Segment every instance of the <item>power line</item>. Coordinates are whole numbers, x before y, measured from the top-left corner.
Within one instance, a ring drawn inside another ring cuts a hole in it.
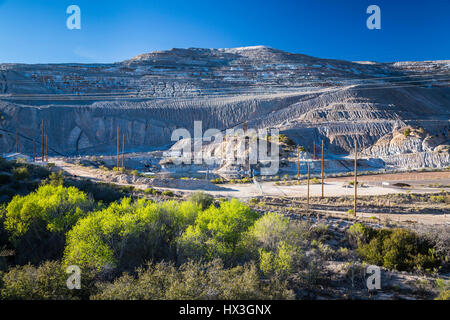
[[[31,141],[31,143],[36,143],[40,145],[42,144],[37,140],[36,142],[35,140],[24,135],[19,133],[18,136],[25,139],[26,140]],[[68,157],[68,155],[64,154],[63,154],[59,152],[53,148],[49,146],[48,149],[61,156]],[[0,128],[0,131],[7,133],[10,136],[14,137],[14,132],[4,129]]]

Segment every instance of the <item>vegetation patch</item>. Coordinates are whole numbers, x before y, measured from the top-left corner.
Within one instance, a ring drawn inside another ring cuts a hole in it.
[[[436,270],[441,265],[443,257],[435,252],[433,243],[411,231],[404,229],[376,229],[357,223],[349,227],[348,234],[349,240],[357,246],[357,251],[362,258],[369,263],[392,269],[403,271],[410,271],[415,270],[431,272]]]

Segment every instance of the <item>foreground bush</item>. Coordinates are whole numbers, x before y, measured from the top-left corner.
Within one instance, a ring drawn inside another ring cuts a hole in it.
[[[363,259],[370,263],[402,271],[420,270],[431,271],[441,265],[441,257],[437,255],[430,241],[419,236],[415,233],[411,231],[403,229],[392,229],[394,230],[382,229],[378,230],[359,224],[355,224],[348,231],[350,237],[357,246],[357,251]]]
[[[90,209],[94,207],[94,202],[84,193],[73,187],[67,188],[60,186],[45,185],[40,187],[37,191],[23,197],[16,195],[6,208],[6,214],[4,224],[5,228],[9,233],[11,242],[16,250],[16,263],[20,264],[29,262],[36,263],[44,260],[60,258],[64,247],[65,237],[65,233],[70,230],[77,220],[85,216]]]
[[[81,290],[68,290],[66,283],[69,276],[58,261],[48,261],[37,267],[28,264],[23,266],[17,266],[12,268],[2,276],[1,280],[2,284],[0,288],[0,296],[2,299],[17,300],[58,300],[81,299],[88,299],[91,292],[94,292],[94,273],[84,270],[81,277],[82,281]]]
[[[188,226],[193,223],[200,209],[197,205],[191,202],[184,202],[168,201],[161,203],[155,203],[142,199],[133,203],[130,198],[125,198],[119,203],[113,203],[106,209],[91,214],[85,218],[80,220],[77,224],[68,234],[64,257],[65,265],[73,264],[85,267],[92,267],[99,270],[108,267],[131,271],[146,261],[166,259],[176,260],[176,240]]]
[[[237,299],[243,300],[252,299],[293,299],[294,295],[287,287],[286,282],[264,282],[260,280],[257,269],[254,264],[225,269],[221,261],[215,260],[205,265],[191,261],[177,268],[173,265],[164,263],[150,264],[145,268],[138,269],[137,277],[125,274],[111,283],[104,283],[99,285],[100,294],[94,295],[92,299],[123,300],[159,300],[163,299],[174,300],[180,300]]]

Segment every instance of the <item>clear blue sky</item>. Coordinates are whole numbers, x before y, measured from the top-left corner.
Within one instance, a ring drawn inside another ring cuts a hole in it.
[[[52,63],[71,62],[112,62],[124,60],[142,53],[173,48],[199,47],[214,48],[265,45],[288,51],[326,58],[385,61],[450,59],[450,0],[286,0],[187,0],[134,0],[122,1],[108,0],[0,0],[0,62]],[[66,8],[73,3],[81,7],[82,14],[82,30],[68,30],[66,26]],[[372,4],[380,5],[382,17],[382,30],[367,30],[366,25],[366,8]]]

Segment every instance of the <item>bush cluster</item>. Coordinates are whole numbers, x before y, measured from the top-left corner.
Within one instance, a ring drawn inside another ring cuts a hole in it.
[[[442,257],[436,253],[433,243],[428,239],[419,236],[414,232],[404,229],[376,229],[357,223],[349,227],[348,234],[350,242],[357,246],[357,251],[364,260],[370,263],[392,269],[403,271],[419,270],[424,271],[432,271],[440,266],[442,262]]]

